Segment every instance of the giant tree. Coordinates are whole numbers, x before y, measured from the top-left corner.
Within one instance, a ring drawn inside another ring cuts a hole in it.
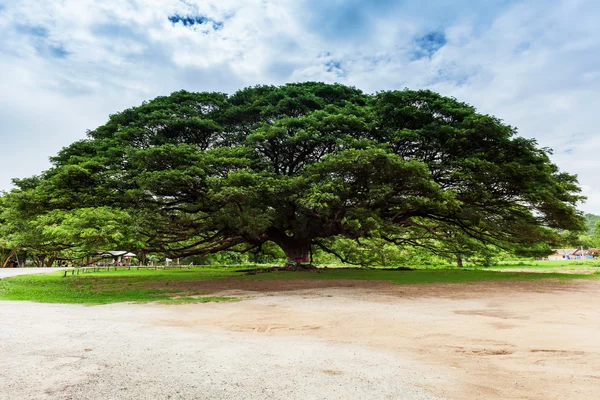
[[[355,239],[374,237],[393,244],[418,245],[458,235],[489,245],[504,247],[515,244],[534,243],[542,238],[539,227],[581,230],[582,220],[575,206],[580,199],[576,177],[560,171],[549,159],[547,149],[539,148],[535,141],[518,137],[515,129],[496,118],[478,113],[472,106],[429,91],[387,91],[369,95],[351,87],[310,82],[280,86],[260,86],[243,89],[234,94],[176,92],[110,116],[107,123],[87,133],[89,138],[69,145],[52,158],[53,167],[33,179],[16,181],[18,188],[10,196],[18,197],[23,218],[37,218],[56,209],[66,211],[104,207],[125,211],[136,223],[137,234],[148,251],[162,252],[172,256],[186,256],[227,250],[252,251],[271,241],[279,246],[293,263],[306,260],[313,245],[328,251],[331,237]]]

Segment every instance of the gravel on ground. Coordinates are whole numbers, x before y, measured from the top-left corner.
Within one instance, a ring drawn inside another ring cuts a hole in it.
[[[240,302],[172,305],[148,304],[116,304],[97,306],[0,302],[0,399],[390,399],[597,399],[600,391],[600,344],[597,339],[600,328],[600,312],[594,299],[600,290],[600,280],[568,281],[547,280],[527,282],[484,282],[468,284],[394,285],[387,283],[355,286],[311,285],[306,281],[299,287],[279,291],[273,286],[226,288],[214,294],[241,296]]]

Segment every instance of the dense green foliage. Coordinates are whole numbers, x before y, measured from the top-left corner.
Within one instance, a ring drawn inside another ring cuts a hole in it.
[[[575,206],[580,199],[576,177],[559,171],[535,141],[517,137],[515,129],[493,117],[477,113],[474,107],[429,91],[388,91],[369,96],[350,86],[306,83],[281,86],[259,86],[241,90],[234,94],[177,92],[110,116],[107,123],[89,132],[88,139],[71,144],[52,159],[53,167],[37,177],[15,181],[18,188],[4,198],[7,235],[13,243],[43,255],[69,251],[80,254],[112,246],[145,253],[159,253],[176,258],[230,250],[242,252],[277,252],[278,246],[290,260],[305,261],[316,248],[343,257],[344,240],[362,241],[359,246],[384,249],[386,245],[428,248],[453,258],[510,248],[531,248],[554,238],[551,228],[578,231],[584,226]]]
[[[588,213],[584,215],[586,227],[588,228],[584,231],[571,231],[567,230],[561,232],[554,244],[554,247],[561,248],[572,248],[597,249],[593,252],[600,256],[600,229],[600,216]]]
[[[592,234],[597,230],[596,226],[600,221],[600,216],[598,215],[593,214],[589,213],[585,213],[584,216],[588,230],[588,234]]]

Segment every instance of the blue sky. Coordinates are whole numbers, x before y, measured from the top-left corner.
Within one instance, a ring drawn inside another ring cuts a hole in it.
[[[554,148],[553,160],[564,170],[578,175],[588,201],[580,208],[600,215],[600,137],[596,120],[600,79],[600,4],[595,0],[481,0],[394,1],[388,0],[244,0],[0,0],[0,147],[4,153],[0,175],[0,190],[10,188],[10,178],[34,175],[49,166],[47,159],[62,147],[85,136],[85,132],[105,122],[108,115],[151,98],[181,89],[230,92],[246,86],[312,80],[350,84],[369,92],[387,89],[428,88],[473,104],[482,112],[492,114],[519,128],[520,135],[536,138],[541,146]]]

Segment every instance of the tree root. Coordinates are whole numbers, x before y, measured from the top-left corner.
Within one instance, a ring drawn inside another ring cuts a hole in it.
[[[254,275],[263,273],[276,272],[315,272],[319,273],[323,271],[313,265],[298,265],[300,264],[290,265],[289,264],[285,266],[274,266],[267,268],[248,269],[238,270],[234,272],[246,273],[248,275]]]
[[[390,271],[412,271],[416,270],[414,268],[404,267],[399,267],[395,268],[382,268],[379,270]]]

